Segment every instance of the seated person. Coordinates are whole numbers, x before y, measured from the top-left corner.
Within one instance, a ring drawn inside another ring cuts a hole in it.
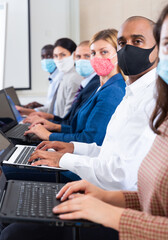
[[[139,172],[139,185],[138,196],[136,192],[107,192],[85,182],[77,182],[69,184],[60,191],[56,198],[62,197],[62,201],[69,197],[72,201],[67,201],[52,211],[60,215],[62,219],[86,218],[112,228],[119,229],[120,239],[144,239],[159,240],[167,239],[167,193],[165,189],[167,186],[167,169],[165,166],[167,159],[168,142],[167,137],[167,123],[166,124],[166,129],[163,125],[160,130],[166,132],[166,134],[158,136],[150,152],[144,161]],[[140,123],[132,130],[136,130],[130,135],[132,139],[131,144],[127,144],[129,132],[127,128],[127,134],[124,138],[128,154],[132,151],[132,158],[135,160],[138,156],[141,157],[145,156],[150,148],[149,141],[153,142],[152,139],[143,136],[140,141],[135,140],[132,136],[140,135],[140,132],[136,133],[140,126],[145,130],[144,125],[148,124],[143,120],[142,126],[140,125],[142,121],[141,115],[145,114],[145,105],[153,96],[147,97],[154,87],[147,80],[152,76],[148,64],[142,65],[147,67],[148,73],[141,77],[140,80],[146,80],[141,86],[147,81],[146,87],[139,89],[139,81],[135,80],[137,87],[135,96],[127,95],[126,102],[130,102],[129,109],[137,98],[141,96],[134,106],[134,118]],[[47,235],[51,240],[58,236],[64,239],[68,239],[64,234],[69,230],[64,228],[62,230],[58,228],[45,227],[41,225],[33,224],[19,224],[15,223],[10,225],[2,231],[0,239],[26,239],[36,239],[42,232],[41,239],[46,239]],[[139,18],[128,19],[122,27],[124,29],[122,40],[127,41],[129,37],[134,39],[134,44],[142,44],[142,51],[144,46],[137,38],[141,38],[145,41],[146,47],[150,47],[149,42],[154,43],[151,35],[152,31],[152,22],[144,18]],[[167,116],[167,102],[163,100],[167,90],[166,84],[161,82],[156,109],[152,118],[153,126],[156,132],[157,129]],[[130,174],[131,180],[134,184],[134,177],[131,173],[135,172],[135,165],[132,161],[132,167],[133,171],[131,172],[128,163],[125,168]],[[90,237],[85,239],[104,239],[99,233],[97,238],[97,229],[93,228],[95,233]],[[109,134],[109,144],[103,154],[104,158],[108,157],[106,153],[110,148],[113,142],[110,143],[111,136]],[[141,102],[145,98],[141,111],[138,111],[142,113],[137,115],[137,111]],[[64,143],[60,143],[58,150],[64,152],[65,148]],[[73,143],[70,144],[66,143],[67,149],[72,152]],[[113,165],[114,173],[119,174],[121,170]],[[106,239],[116,239],[112,231]],[[82,239],[84,239],[84,233],[87,229],[80,228]],[[120,152],[123,158],[123,145],[121,141]],[[73,194],[73,193],[81,190],[85,195]],[[154,171],[149,169],[153,166],[153,161],[156,161]],[[158,55],[154,51],[152,54],[152,59]],[[124,124],[119,126],[124,130],[126,126]],[[112,177],[110,184],[114,186],[114,181]],[[165,80],[168,84],[167,74],[165,74]],[[86,147],[83,152],[90,153]],[[138,55],[134,52],[134,61]],[[96,155],[96,152],[93,151],[89,154]],[[72,239],[70,235],[68,231],[68,238]],[[121,138],[125,135],[120,135],[120,140],[124,139]],[[151,183],[153,187],[149,185],[149,178]],[[138,36],[135,36],[134,32],[138,33]],[[136,124],[132,120],[131,125]],[[143,154],[137,151],[139,148]],[[70,213],[64,215],[65,211]],[[104,177],[108,178],[107,173]],[[81,147],[83,144],[77,144]],[[148,144],[148,150],[145,145]],[[120,190],[121,185],[117,187]],[[167,8],[167,16],[168,14],[168,6]],[[157,38],[159,42],[161,38]],[[135,116],[139,116],[138,120]],[[135,151],[130,148],[132,146]],[[108,169],[112,170],[108,165]],[[162,24],[160,19],[159,24]],[[154,75],[152,82],[154,82]],[[143,91],[147,89],[150,91]],[[118,160],[118,167],[120,163]],[[148,118],[145,119],[149,122]],[[64,197],[62,194],[65,192]],[[131,97],[132,101],[129,101]],[[157,190],[155,187],[157,184]],[[139,211],[133,210],[138,209]],[[122,208],[127,207],[127,209]]]
[[[33,123],[36,118],[36,116],[41,116],[45,118],[53,119],[53,121],[61,124],[70,124],[70,123],[73,118],[75,114],[79,109],[88,99],[95,91],[100,85],[100,80],[99,76],[95,73],[90,63],[90,52],[89,41],[82,41],[78,46],[75,52],[75,63],[76,71],[84,78],[81,83],[80,87],[74,98],[72,105],[69,111],[64,118],[61,118],[57,116],[50,114],[42,112],[34,112],[30,114],[29,115],[25,120],[24,122],[26,122]]]
[[[34,133],[40,138],[44,140],[51,140],[49,141],[57,140],[66,141],[64,142],[74,141],[90,143],[95,142],[99,145],[101,145],[103,141],[105,134],[107,125],[110,119],[116,108],[121,101],[125,94],[125,82],[123,78],[117,63],[117,31],[113,29],[109,29],[96,33],[91,40],[90,46],[91,50],[91,63],[95,71],[100,77],[100,83],[101,87],[98,89],[94,95],[90,97],[88,101],[80,108],[71,121],[70,125],[61,125],[55,124],[45,120],[41,122],[43,125],[36,123],[34,127],[33,125],[30,130],[26,131],[25,134]],[[58,133],[53,133],[49,132],[46,128],[50,130]]]
[[[125,191],[111,192],[104,191],[85,181],[70,183],[65,186],[58,195],[57,199],[62,197],[62,201],[68,198],[71,200],[65,202],[53,209],[54,213],[59,214],[61,219],[85,219],[93,221],[116,230],[119,232],[120,240],[131,239],[142,240],[163,240],[168,238],[168,210],[167,206],[168,200],[168,94],[168,51],[167,47],[168,31],[168,4],[163,10],[154,30],[155,38],[159,47],[160,47],[159,54],[160,61],[157,68],[158,77],[157,82],[157,94],[156,105],[150,120],[150,126],[157,136],[149,152],[141,164],[138,173],[138,191],[136,192]],[[75,194],[78,191],[83,191],[85,195]]]
[[[71,39],[67,38],[61,38],[56,41],[54,45],[53,56],[56,65],[59,72],[63,72],[62,79],[60,82],[59,86],[56,90],[53,97],[52,101],[49,107],[47,108],[38,108],[38,112],[39,111],[50,113],[56,115],[60,117],[64,117],[68,112],[72,104],[75,95],[79,87],[82,80],[82,78],[76,71],[74,65],[73,53],[74,53],[76,49],[76,45]],[[36,110],[32,109],[28,109],[21,107],[17,106],[17,108],[23,116],[24,115],[28,115]]]
[[[47,141],[41,143],[30,159],[30,162],[38,158],[40,159],[31,165],[46,165],[65,168],[76,174],[82,178],[89,181],[94,184],[107,190],[119,190],[123,189],[132,190],[137,190],[137,173],[141,162],[149,150],[156,136],[149,126],[149,117],[155,105],[155,100],[154,95],[156,80],[156,69],[158,57],[158,49],[153,34],[154,23],[149,19],[142,17],[133,17],[126,20],[120,29],[118,36],[118,63],[126,75],[128,75],[128,84],[126,88],[126,94],[113,115],[107,127],[106,134],[101,147],[94,143],[90,144],[77,142],[68,143],[55,141],[51,142]],[[49,148],[53,148],[56,150],[51,157],[50,153],[46,151]],[[104,49],[102,53],[107,53]]]
[[[53,52],[54,46],[52,45],[45,45],[41,50],[41,66],[43,70],[49,73],[49,78],[48,76],[49,84],[47,97],[47,101],[45,105],[45,108],[49,106],[52,100],[54,94],[59,85],[60,82],[62,78],[62,74],[63,73],[59,72],[53,59]],[[32,108],[36,108],[44,106],[44,105],[37,102],[32,102],[28,104],[23,107],[34,109]]]

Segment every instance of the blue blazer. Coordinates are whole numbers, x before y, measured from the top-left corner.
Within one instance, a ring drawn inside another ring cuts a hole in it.
[[[62,125],[62,133],[52,133],[49,138],[49,140],[54,141],[54,140],[67,142],[74,141],[89,143],[95,142],[99,145],[101,145],[103,141],[108,123],[116,108],[119,104],[123,98],[125,94],[125,82],[121,74],[119,73],[108,80],[96,93],[92,95],[89,99],[80,109],[76,114],[71,122],[70,126]]]
[[[64,118],[61,118],[57,116],[54,116],[54,122],[61,124],[64,124],[69,125],[75,115],[79,109],[89,98],[92,94],[100,85],[100,79],[98,75],[95,75],[83,89],[82,89],[77,98],[72,105],[69,111]]]

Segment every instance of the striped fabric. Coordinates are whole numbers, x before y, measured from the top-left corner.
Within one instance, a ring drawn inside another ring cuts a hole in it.
[[[134,192],[124,192],[125,197],[126,201],[126,208],[121,217],[120,222],[120,240],[161,240],[168,239],[168,121],[165,121],[160,128],[163,134],[157,136],[153,144],[151,149],[143,161],[139,170],[138,177],[138,193]]]

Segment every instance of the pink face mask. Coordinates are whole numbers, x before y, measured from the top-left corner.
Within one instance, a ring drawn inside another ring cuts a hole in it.
[[[111,60],[108,58],[98,58],[96,57],[90,60],[91,62],[91,64],[96,73],[100,76],[107,76],[114,68],[114,64],[112,64]]]

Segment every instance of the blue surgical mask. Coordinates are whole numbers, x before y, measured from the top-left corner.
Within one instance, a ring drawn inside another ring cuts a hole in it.
[[[51,73],[53,73],[56,68],[56,65],[53,59],[52,58],[50,59],[45,59],[41,60],[41,66],[44,71]]]
[[[76,63],[75,66],[76,70],[81,76],[86,77],[87,77],[94,72],[94,70],[91,65],[90,60],[86,60],[83,59],[79,60],[78,60],[74,63]]]
[[[160,55],[162,54],[159,55],[160,60],[157,66],[157,73],[162,79],[164,81],[168,84],[168,55],[162,55],[164,54]]]

